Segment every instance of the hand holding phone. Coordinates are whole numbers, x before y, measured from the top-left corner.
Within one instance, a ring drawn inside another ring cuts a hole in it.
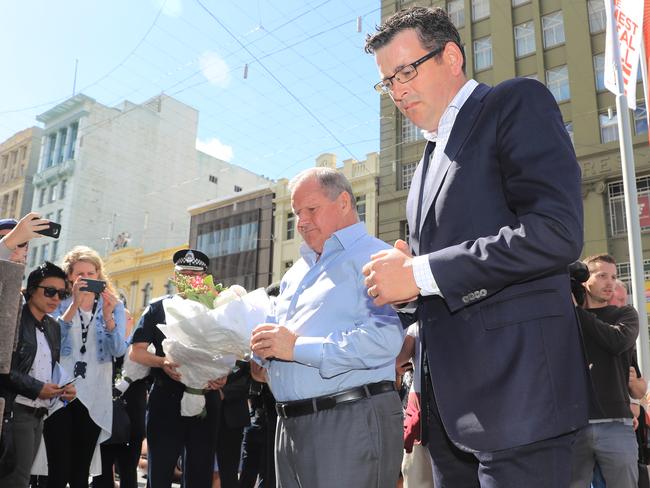
[[[60,235],[61,225],[55,222],[49,221],[46,228],[41,230],[35,231],[35,232],[44,236],[50,237],[58,239]],[[32,220],[37,220],[38,218],[36,217]]]
[[[67,382],[59,386],[59,388],[64,389],[68,386],[71,385],[75,383],[79,377],[78,376],[73,378]]]
[[[80,289],[80,291],[89,292],[100,294],[103,292],[106,287],[106,282],[102,280],[98,280],[83,278],[83,281],[86,283]]]

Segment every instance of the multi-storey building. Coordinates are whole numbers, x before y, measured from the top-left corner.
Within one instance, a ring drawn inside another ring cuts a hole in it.
[[[274,192],[275,220],[273,262],[273,281],[279,281],[288,268],[300,257],[299,251],[302,240],[296,229],[296,219],[291,206],[291,196],[288,187],[289,180],[284,178],[277,181],[273,188]],[[338,168],[347,178],[350,182],[357,202],[357,210],[360,220],[365,222],[368,231],[372,236],[377,234],[377,215],[376,211],[377,181],[379,174],[379,157],[377,153],[369,153],[365,161],[358,161],[351,159],[343,161],[343,165]],[[316,160],[316,167],[327,167],[337,169],[336,154],[325,153],[320,155]]]
[[[106,256],[110,250],[132,245],[143,249],[145,254],[179,245],[188,240],[190,220],[186,210],[189,205],[234,193],[256,186],[268,180],[247,170],[212,157],[196,150],[198,111],[171,97],[159,95],[140,105],[126,101],[115,107],[108,107],[80,93],[40,115],[37,119],[44,124],[39,169],[34,178],[34,193],[33,207],[47,217],[62,224],[60,240],[42,239],[31,247],[28,262],[29,268],[46,259],[59,260],[73,245],[86,244]]]
[[[37,127],[31,127],[15,134],[0,144],[0,218],[12,218],[19,219],[31,210],[33,194],[32,178],[37,169],[40,147],[41,129]]]
[[[585,229],[584,255],[608,251],[618,259],[620,275],[624,278],[630,275],[615,99],[605,88],[603,82],[606,20],[603,0],[482,0],[416,1],[382,0],[382,17],[386,18],[399,9],[414,5],[441,7],[447,10],[462,36],[467,62],[467,76],[491,85],[516,76],[534,78],[545,84],[556,98],[582,168]],[[390,242],[406,235],[405,203],[413,172],[423,152],[424,141],[420,133],[396,108],[388,96],[381,98],[381,140],[378,237]],[[648,146],[648,128],[640,74],[637,83],[637,110],[628,114],[631,121],[639,198],[644,251],[650,248],[650,152]],[[646,274],[650,277],[650,259],[646,263]]]
[[[271,284],[273,244],[272,238],[273,224],[273,195],[270,181],[262,185],[230,196],[217,199],[188,208],[191,218],[189,243],[191,248],[204,252],[210,258],[209,273],[214,276],[215,281],[227,286],[238,284],[250,291],[260,287],[265,287]]]

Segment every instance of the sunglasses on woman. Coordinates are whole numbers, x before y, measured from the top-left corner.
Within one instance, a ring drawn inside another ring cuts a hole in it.
[[[59,299],[62,300],[66,299],[69,295],[67,291],[64,289],[57,289],[53,287],[47,286],[37,286],[37,288],[41,288],[45,291],[43,292],[46,297],[51,298],[55,296],[56,295],[58,295]]]

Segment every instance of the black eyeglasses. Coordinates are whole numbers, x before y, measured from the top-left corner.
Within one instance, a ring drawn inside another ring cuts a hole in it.
[[[393,86],[393,80],[396,80],[401,83],[409,82],[417,76],[417,66],[434,57],[442,52],[446,46],[446,42],[444,45],[440,46],[412,63],[400,68],[394,75],[383,80],[374,85],[374,89],[381,94],[389,94]]]
[[[37,288],[42,288],[44,291],[44,295],[49,298],[56,296],[54,295],[58,295],[59,299],[62,300],[66,299],[69,295],[66,289],[57,289],[53,287],[45,286],[37,286]]]

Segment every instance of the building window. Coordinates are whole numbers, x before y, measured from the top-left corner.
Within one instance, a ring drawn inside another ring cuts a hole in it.
[[[45,167],[48,168],[53,165],[54,161],[54,155],[56,140],[56,133],[48,135],[48,139],[47,154],[45,163]]]
[[[65,197],[66,191],[67,180],[63,179],[65,180],[61,180],[59,187],[59,193],[58,197],[59,199],[63,199]]]
[[[212,183],[216,184],[218,183],[218,179],[217,177],[213,175],[209,175],[209,181]]]
[[[242,191],[242,187],[238,186],[239,185],[234,185],[234,192],[240,192]]]
[[[515,7],[531,2],[531,0],[512,0],[512,6]]]
[[[409,244],[410,240],[410,230],[409,225],[407,220],[404,220],[400,222],[400,238]]]
[[[476,71],[483,70],[492,67],[492,48],[491,37],[488,36],[484,38],[475,40],[474,43],[474,67]]]
[[[294,239],[295,235],[295,214],[291,213],[288,213],[287,216],[286,223],[285,240],[289,240]]]
[[[28,262],[30,267],[32,267],[36,266],[37,257],[38,251],[38,247],[34,246],[29,249],[29,257]]]
[[[360,221],[365,222],[366,220],[366,195],[361,195],[356,197],[356,208],[358,216]]]
[[[617,278],[625,283],[628,290],[630,289],[631,281],[631,267],[629,262],[616,263]],[[650,280],[650,259],[644,259],[643,263],[644,273],[644,280]]]
[[[56,189],[57,184],[54,184],[49,187],[48,196],[48,203],[51,203],[55,201],[56,199],[57,194]]]
[[[573,126],[572,122],[567,122],[569,123],[565,123],[565,128],[571,140],[572,145],[576,145],[574,143],[574,137]]]
[[[57,211],[56,218],[55,222],[60,223],[61,223],[62,219],[62,214],[63,210],[62,209],[58,209]]]
[[[144,286],[142,290],[142,308],[146,307],[149,303],[151,299],[151,295],[152,287],[151,283],[147,282]]]
[[[561,10],[542,17],[543,39],[545,49],[561,44],[565,42],[565,38],[563,20],[563,14]]]
[[[515,50],[517,57],[522,57],[535,52],[535,39],[534,26],[532,21],[529,21],[514,27]]]
[[[451,0],[447,2],[447,12],[452,22],[456,28],[460,28],[464,26],[464,0]]]
[[[489,0],[472,0],[472,20],[477,21],[489,17],[490,13],[490,9]]]
[[[568,69],[566,65],[555,68],[546,71],[546,84],[558,103],[570,99],[570,89],[569,84]]]
[[[424,140],[421,129],[420,129],[411,121],[406,116],[402,116],[401,120],[402,120],[401,128],[402,130],[402,142],[407,143],[413,142],[419,140]]]
[[[595,78],[596,89],[599,91],[605,90],[604,75],[604,54],[601,53],[594,56],[593,58],[593,62]]]
[[[62,163],[64,159],[67,140],[67,129],[66,128],[59,130],[59,145],[56,157],[57,164]]]
[[[39,198],[39,207],[41,207],[45,204],[46,190],[47,190],[46,188],[42,188],[40,191]]]
[[[624,187],[622,181],[616,181],[608,184],[608,197],[610,220],[610,232],[614,236],[627,234],[627,228],[624,195]],[[639,207],[639,218],[641,230],[645,231],[650,230],[650,176],[643,176],[636,179],[638,201]],[[644,264],[647,273],[649,271]]]
[[[603,144],[618,140],[618,125],[616,112],[612,110],[611,117],[609,113],[599,115],[600,128],[601,136],[601,141]]]
[[[416,162],[412,162],[410,163],[403,163],[401,166],[401,179],[400,190],[407,190],[410,188],[413,176],[418,163]]]
[[[74,122],[70,127],[70,133],[69,152],[67,156],[68,159],[74,159],[75,155],[75,151],[76,141],[78,133],[78,122]]]
[[[41,246],[41,251],[42,249],[40,262],[42,263],[46,261],[46,260],[50,260],[49,251],[49,244],[46,243]]]
[[[638,106],[634,111],[634,126],[636,135],[644,134],[648,134],[648,126],[645,107]]]
[[[50,261],[54,262],[57,260],[58,250],[59,241],[58,240],[54,240],[52,243],[52,248]]]
[[[588,10],[590,33],[595,33],[605,31],[607,23],[605,9],[604,0],[588,0]]]

